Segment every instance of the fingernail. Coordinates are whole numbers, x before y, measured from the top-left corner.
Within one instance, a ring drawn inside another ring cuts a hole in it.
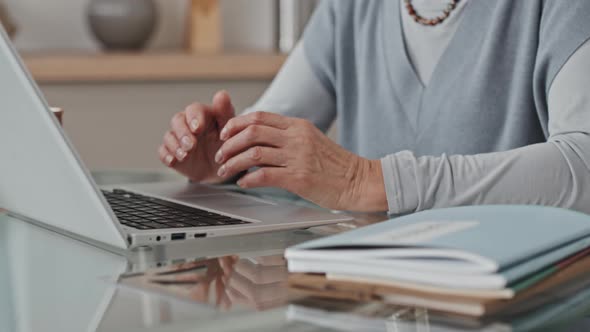
[[[244,187],[244,182],[242,180],[238,180],[236,184],[240,187],[244,188],[242,187]]]
[[[171,165],[174,159],[175,158],[171,155],[167,155],[165,158],[165,162],[167,165]]]
[[[180,148],[179,148],[176,153],[176,155],[179,161],[185,160],[184,159],[187,155],[187,153],[183,150]]]
[[[191,150],[193,147],[193,143],[191,139],[187,136],[184,136],[181,140],[182,145],[184,150],[187,151]]]
[[[218,171],[218,176],[220,177],[224,177],[226,173],[226,166],[224,165],[220,167]]]
[[[195,131],[198,129],[198,125],[199,123],[197,119],[193,119],[190,123],[191,130],[194,132]]]
[[[226,140],[228,135],[229,130],[228,129],[226,126],[221,132],[220,135],[220,139],[222,140]]]
[[[223,153],[221,149],[216,153],[215,158],[215,162],[217,163],[221,163],[223,159]]]

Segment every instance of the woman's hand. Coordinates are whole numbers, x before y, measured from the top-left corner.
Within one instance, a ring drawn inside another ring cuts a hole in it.
[[[160,159],[163,163],[196,182],[218,183],[224,180],[216,176],[219,165],[214,162],[214,155],[223,142],[219,139],[220,129],[224,127],[228,120],[234,117],[234,110],[229,95],[224,91],[216,93],[212,105],[207,105],[195,103],[187,107],[185,111],[176,114],[172,119],[170,124],[171,128],[164,136],[163,143],[158,150]]]
[[[220,139],[224,142],[215,157],[215,161],[222,166],[218,169],[218,176],[227,179],[253,167],[261,168],[242,177],[237,184],[244,188],[265,187],[277,187],[285,189],[324,207],[332,209],[356,211],[387,211],[387,204],[380,161],[364,159],[342,148],[333,142],[312,124],[305,120],[286,117],[271,113],[257,112],[229,120],[220,134]]]

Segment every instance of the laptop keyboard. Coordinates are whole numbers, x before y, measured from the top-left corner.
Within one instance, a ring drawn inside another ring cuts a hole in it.
[[[249,222],[191,207],[171,202],[116,189],[112,192],[102,190],[105,197],[121,223],[126,226],[141,230],[163,229],[170,228],[227,226],[232,225],[249,224]]]

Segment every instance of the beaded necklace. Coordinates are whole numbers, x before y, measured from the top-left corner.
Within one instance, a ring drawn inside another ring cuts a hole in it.
[[[434,18],[426,18],[419,15],[412,4],[412,0],[405,0],[407,10],[410,16],[418,23],[427,26],[435,26],[445,21],[450,15],[457,6],[460,0],[451,0],[451,1],[444,10],[442,15]]]

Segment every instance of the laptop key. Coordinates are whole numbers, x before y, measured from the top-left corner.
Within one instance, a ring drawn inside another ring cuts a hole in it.
[[[208,223],[202,222],[197,222],[191,221],[193,222],[187,222],[190,224],[194,227],[206,227],[215,226]]]
[[[226,220],[233,219],[232,217],[220,215],[216,215],[209,217],[216,220]]]
[[[211,212],[205,211],[202,212],[204,213],[201,213],[202,216],[207,217],[220,217],[221,215]]]
[[[214,224],[217,220],[206,217],[199,217],[197,218],[191,218],[192,220],[197,221],[204,222],[210,224]]]
[[[137,220],[133,221],[134,223],[142,225],[146,225],[153,222],[154,221],[144,220]]]
[[[224,220],[224,222],[231,225],[244,224],[249,224],[249,222],[246,222],[242,220],[236,219],[232,219],[228,220]]]
[[[144,230],[149,230],[154,229],[153,227],[142,225],[140,225],[136,227],[137,229]]]
[[[160,219],[155,222],[161,223],[164,224],[168,225],[167,224],[175,222],[177,222],[179,221],[175,219],[165,218],[160,218]]]
[[[213,225],[219,226],[228,225],[225,222],[218,220],[212,220],[210,223]]]
[[[210,219],[210,218],[202,216],[189,216],[191,217],[183,218],[184,219],[185,219],[197,221],[205,221]]]
[[[179,221],[185,223],[186,223],[191,225],[200,227],[203,226],[207,226],[211,225],[211,223],[201,220],[192,220],[188,219],[190,220],[185,220]]]

